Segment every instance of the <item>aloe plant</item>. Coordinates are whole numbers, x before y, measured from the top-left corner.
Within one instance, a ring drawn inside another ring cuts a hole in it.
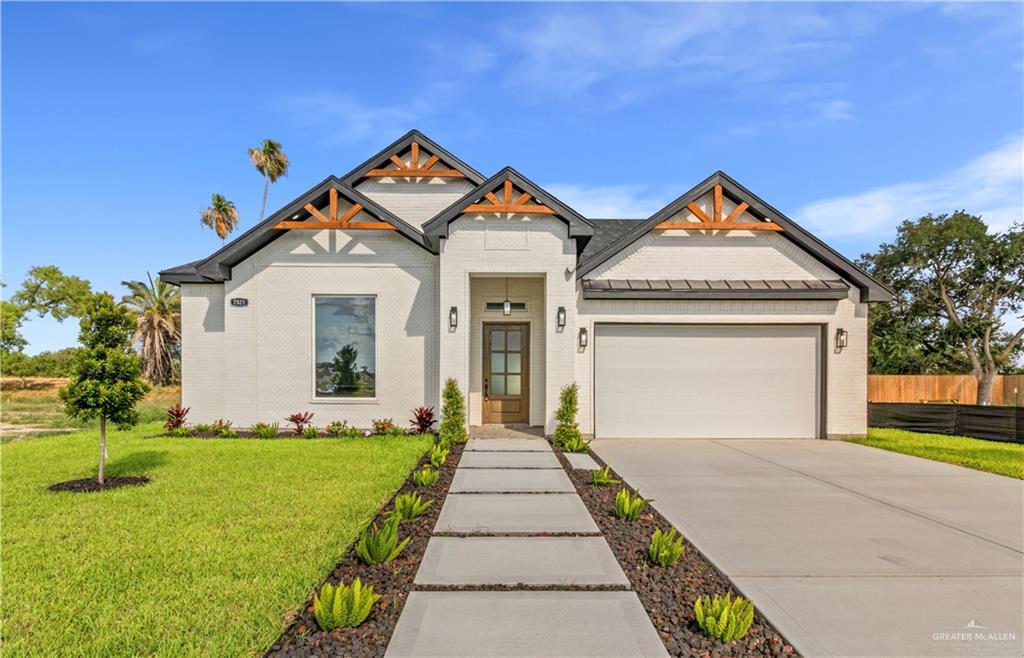
[[[743,637],[747,632],[752,624],[754,613],[754,606],[750,601],[738,596],[734,598],[728,593],[725,597],[716,596],[712,599],[706,596],[698,598],[694,606],[695,615],[699,626],[710,636],[724,642],[729,642]]]
[[[396,497],[394,501],[394,507],[393,514],[404,520],[410,520],[418,517],[431,505],[433,501],[429,499],[425,500],[418,494],[412,493],[406,493]]]
[[[653,502],[653,499],[643,499],[638,492],[635,496],[631,495],[627,489],[623,488],[617,493],[615,501],[615,513],[618,518],[628,521],[636,521],[648,503]]]
[[[361,625],[369,615],[375,602],[382,597],[375,593],[372,586],[363,586],[358,577],[348,586],[341,582],[336,588],[327,582],[318,594],[314,593],[314,613],[318,624],[324,631],[339,628],[353,628]]]
[[[375,524],[370,528],[365,530],[356,546],[357,556],[368,565],[379,564],[392,561],[401,553],[410,541],[408,537],[403,540],[398,541],[398,529],[401,519],[396,516],[391,516],[379,527]]]
[[[649,556],[652,563],[664,567],[670,567],[678,563],[684,553],[683,538],[677,535],[677,531],[673,528],[664,533],[660,528],[653,533],[649,547]]]

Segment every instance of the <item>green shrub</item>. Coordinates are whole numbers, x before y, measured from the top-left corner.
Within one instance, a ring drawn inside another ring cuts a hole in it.
[[[580,436],[572,437],[564,441],[561,445],[563,450],[570,453],[586,453],[588,450],[589,442],[584,440],[581,435]]]
[[[453,378],[448,378],[445,384],[442,395],[443,400],[442,407],[441,422],[439,428],[439,437],[451,444],[461,444],[468,441],[468,434],[466,428],[465,401],[457,381]]]
[[[55,351],[44,351],[34,355],[29,355],[16,351],[3,351],[3,377],[69,377],[73,375],[75,359],[81,348],[77,347],[71,347]]]
[[[649,547],[649,556],[652,563],[664,567],[671,567],[678,563],[684,553],[683,538],[677,536],[677,531],[673,528],[664,533],[660,528],[653,533]]]
[[[314,439],[318,437],[318,429],[313,425],[309,425],[305,427],[304,426],[301,436],[306,439]]]
[[[611,477],[610,467],[606,465],[602,469],[591,471],[591,484],[601,486],[606,485],[619,484],[620,481]]]
[[[168,435],[172,437],[188,437],[192,436],[193,429],[186,427],[179,427],[168,431]]]
[[[439,445],[433,445],[429,452],[429,461],[434,468],[440,468],[446,461],[449,450]]]
[[[420,470],[413,472],[412,477],[414,485],[418,487],[425,486],[430,486],[437,482],[439,475],[438,471],[427,466],[425,466]]]
[[[724,598],[716,595],[713,600],[706,596],[697,598],[694,608],[695,616],[700,627],[710,636],[724,642],[729,642],[743,637],[747,632],[753,621],[754,609],[753,603],[739,596],[734,598],[728,593]]]
[[[615,513],[618,518],[628,521],[636,521],[648,503],[653,502],[653,499],[644,499],[637,493],[634,497],[627,489],[623,488],[617,493],[615,501]]]
[[[269,424],[262,422],[258,422],[250,427],[250,431],[254,438],[270,439],[278,437],[279,427],[278,423]]]
[[[214,435],[218,438],[228,439],[237,438],[237,432],[231,428],[230,424],[219,428],[214,431]]]
[[[418,494],[409,492],[396,497],[394,501],[394,510],[393,514],[404,520],[410,520],[418,517],[432,504],[432,500],[425,500]]]
[[[193,426],[193,431],[199,434],[207,434],[213,431],[213,424],[200,423]]]
[[[319,594],[314,593],[314,611],[317,622],[322,630],[330,630],[338,628],[353,628],[359,626],[368,616],[373,606],[381,596],[374,593],[373,586],[363,587],[360,578],[355,578],[350,586],[340,583],[337,588],[328,583],[324,585]]]
[[[577,422],[579,386],[574,383],[562,388],[560,394],[560,404],[555,413],[555,417],[558,422],[554,434],[554,442],[565,450],[568,443],[577,446],[583,441]],[[584,448],[580,450],[573,450],[569,452],[585,452],[585,443]]]
[[[327,435],[335,438],[344,436],[349,429],[347,422],[343,421],[333,421],[325,426],[324,430]]]
[[[379,564],[392,561],[402,552],[411,539],[407,537],[399,543],[398,536],[398,529],[401,518],[396,516],[391,516],[379,527],[375,524],[370,528],[365,530],[356,546],[357,556],[368,565]]]

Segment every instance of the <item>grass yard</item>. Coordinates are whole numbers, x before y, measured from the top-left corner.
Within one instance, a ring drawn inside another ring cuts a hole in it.
[[[53,493],[46,490],[48,484],[95,475],[99,433],[93,430],[6,443],[0,449],[2,464],[2,632],[4,656],[239,656],[260,654],[279,635],[287,617],[325,575],[430,446],[430,438],[226,440],[146,438],[162,430],[156,422],[126,433],[114,431],[109,438],[109,475],[146,475],[153,480],[147,485],[94,493]]]
[[[68,382],[65,378],[35,378],[5,377],[0,384],[0,422],[14,426],[35,428],[30,434],[45,433],[45,429],[78,428],[98,428],[98,419],[87,423],[70,419],[63,413],[63,404],[58,396],[58,390]],[[180,401],[180,386],[155,387],[137,406],[142,423],[166,419],[166,409]],[[12,436],[23,436],[26,432],[12,432]]]
[[[964,437],[922,433],[893,429],[869,428],[867,438],[852,441],[861,444],[948,463],[997,474],[1024,479],[1024,445]]]

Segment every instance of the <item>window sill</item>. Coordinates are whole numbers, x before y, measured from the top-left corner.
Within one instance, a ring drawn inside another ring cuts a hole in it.
[[[375,397],[376,398],[339,398],[335,399],[325,398],[312,398],[309,404],[347,405],[376,405],[381,403],[380,399]]]

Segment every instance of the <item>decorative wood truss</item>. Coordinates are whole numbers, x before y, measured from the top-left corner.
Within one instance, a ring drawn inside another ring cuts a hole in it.
[[[715,184],[713,191],[713,216],[709,217],[706,212],[694,202],[689,203],[686,207],[699,221],[695,222],[683,220],[663,221],[655,226],[655,230],[734,230],[765,231],[783,231],[782,227],[770,221],[737,221],[749,207],[748,203],[740,202],[728,215],[723,218],[723,189],[721,184]]]
[[[557,212],[542,203],[533,199],[532,194],[525,192],[519,194],[515,191],[511,180],[504,180],[501,199],[493,192],[486,192],[485,197],[486,202],[470,204],[461,212],[466,213],[502,213],[557,214]]]
[[[355,203],[339,217],[339,198],[338,189],[332,187],[329,191],[329,217],[325,215],[311,203],[305,204],[305,208],[315,220],[293,221],[280,221],[274,227],[275,229],[304,230],[343,229],[348,230],[398,230],[392,224],[381,221],[351,221],[364,209],[361,204]]]
[[[390,155],[390,160],[397,168],[385,168],[371,169],[364,174],[365,177],[421,178],[441,177],[450,178],[466,178],[465,174],[459,170],[443,167],[435,168],[440,162],[440,158],[436,155],[430,155],[424,162],[420,164],[420,146],[418,142],[412,141],[410,147],[408,164],[397,154]]]

